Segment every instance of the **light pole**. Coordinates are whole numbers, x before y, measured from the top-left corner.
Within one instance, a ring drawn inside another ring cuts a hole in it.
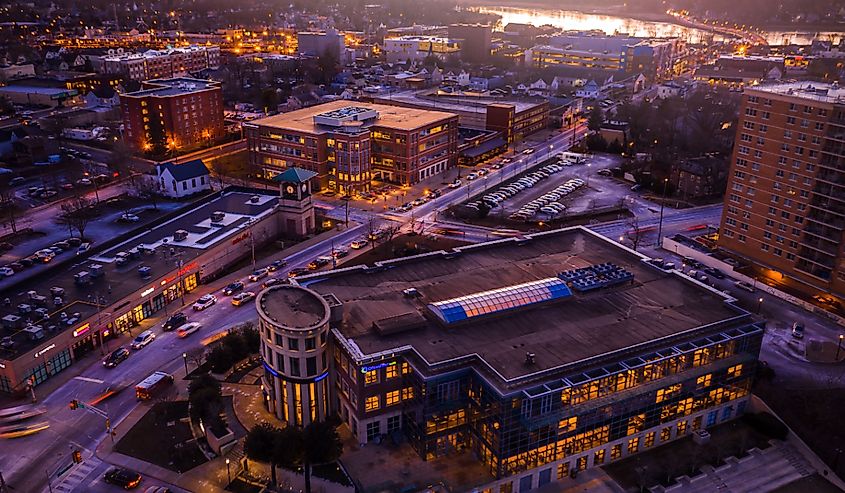
[[[230,484],[231,482],[230,467],[230,460],[231,459],[227,458],[225,460],[227,471],[227,477],[228,481],[227,484]]]
[[[757,306],[756,313],[759,314],[761,310],[761,306],[763,301],[763,297],[759,297],[757,301]]]
[[[840,353],[843,340],[844,337],[845,339],[845,335],[841,334],[840,334],[838,338],[837,352],[836,355],[835,361],[839,362]]]
[[[188,372],[187,355],[186,351],[185,353],[184,351],[182,355],[185,369],[186,377],[187,379]]]
[[[659,217],[659,222],[657,240],[657,246],[659,247],[662,242],[662,226],[664,211],[665,202],[668,180],[668,178],[664,178],[663,183],[663,194],[661,202],[660,212]]]

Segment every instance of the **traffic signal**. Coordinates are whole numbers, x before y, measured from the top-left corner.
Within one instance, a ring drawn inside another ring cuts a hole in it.
[[[73,462],[77,464],[82,463],[82,455],[81,451],[77,449],[78,450],[74,450],[72,454],[72,458]]]
[[[75,410],[79,408],[79,401],[75,399],[73,400],[71,400],[69,404],[69,408],[72,410]]]

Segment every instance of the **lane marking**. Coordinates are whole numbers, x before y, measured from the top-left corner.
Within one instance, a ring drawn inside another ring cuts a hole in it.
[[[74,379],[93,383],[100,384],[104,383],[104,380],[86,377],[80,376],[76,376],[78,377],[74,377]]]

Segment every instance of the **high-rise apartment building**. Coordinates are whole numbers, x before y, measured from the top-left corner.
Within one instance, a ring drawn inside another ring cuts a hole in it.
[[[187,78],[177,78],[148,81],[142,84],[142,90],[119,95],[124,127],[124,139],[127,144],[135,149],[147,152],[176,151],[200,144],[213,142],[224,134],[224,120],[222,91],[219,82]]]
[[[840,298],[845,297],[845,255],[843,251],[845,224],[845,90],[834,84],[792,82],[746,88],[742,102],[718,245],[747,259],[756,267],[757,275],[811,294],[829,293]]]

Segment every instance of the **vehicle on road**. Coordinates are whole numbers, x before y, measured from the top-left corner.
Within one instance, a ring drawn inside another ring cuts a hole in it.
[[[3,427],[0,427],[0,438],[18,438],[34,434],[49,428],[49,423],[45,421],[46,422],[32,423],[21,423]]]
[[[449,184],[448,187],[452,189],[456,189],[460,187],[462,184],[461,180],[458,179]]]
[[[341,258],[346,257],[349,253],[348,249],[342,248],[336,248],[332,253],[332,255],[336,258]]]
[[[0,424],[9,424],[21,421],[40,415],[47,413],[47,408],[43,406],[36,407],[34,404],[25,404],[27,405],[17,406],[0,410]]]
[[[802,323],[798,322],[794,322],[792,326],[792,328],[791,333],[794,338],[801,339],[804,337],[804,326]]]
[[[241,306],[247,303],[255,298],[255,293],[250,291],[245,291],[234,296],[231,301],[232,305],[237,306]]]
[[[2,266],[4,267],[0,267],[0,275],[5,276],[10,276],[14,275],[15,272],[11,267],[7,266]]]
[[[131,344],[132,349],[138,350],[141,349],[155,340],[156,334],[151,330],[146,330],[138,335]]]
[[[128,490],[137,487],[140,483],[142,478],[140,474],[134,471],[125,468],[117,467],[106,472],[103,479],[108,483],[116,485]]]
[[[358,239],[360,240],[355,240],[350,243],[350,248],[353,249],[359,249],[363,248],[367,245],[367,241],[362,239]]]
[[[327,256],[322,256],[317,258],[308,264],[308,269],[313,271],[318,269],[324,266],[329,264],[332,260],[332,258]]]
[[[306,268],[296,268],[291,270],[288,274],[289,279],[290,278],[294,278],[308,273],[310,271]]]
[[[103,362],[103,366],[107,368],[114,368],[130,356],[130,351],[125,347],[121,346],[112,352]]]
[[[173,384],[174,380],[173,376],[164,372],[157,371],[147,377],[136,386],[136,400],[150,400],[166,388]]]
[[[717,279],[725,279],[725,274],[723,273],[718,269],[710,267],[706,267],[703,271],[713,277]]]
[[[244,285],[241,281],[236,281],[226,286],[223,290],[224,295],[230,296],[244,289]]]
[[[255,282],[265,277],[269,274],[269,270],[265,268],[261,268],[254,271],[250,274],[248,278],[250,282]]]
[[[198,311],[202,311],[208,308],[216,303],[217,299],[214,295],[206,294],[199,298],[192,306],[193,310]]]
[[[478,175],[474,172],[470,172],[466,177],[466,179],[470,181],[474,180],[478,178]]]
[[[132,223],[140,221],[140,217],[134,214],[130,213],[123,213],[118,219],[119,222],[125,222]]]
[[[89,179],[87,178],[83,178],[76,181],[76,184],[80,186],[88,186],[92,185],[93,182]]]
[[[737,281],[733,284],[738,288],[752,293],[756,291],[755,287],[752,284],[745,281]]]
[[[184,338],[200,330],[201,324],[197,322],[190,322],[183,325],[177,329],[177,336],[180,338]]]
[[[77,255],[83,254],[89,250],[91,246],[91,242],[85,242],[81,244],[80,244],[77,250]]]
[[[262,283],[262,288],[266,289],[266,288],[281,284],[284,282],[280,279],[276,278],[269,278]]]
[[[686,266],[694,268],[698,268],[702,267],[702,264],[693,258],[691,257],[684,257],[683,260],[683,264]]]
[[[166,487],[160,486],[152,486],[145,489],[143,493],[173,493],[172,490]]]
[[[270,272],[274,272],[283,267],[287,264],[285,260],[276,260],[267,266],[267,270]]]
[[[535,152],[536,151],[532,148],[529,148],[522,151],[522,154],[527,155],[529,155]]]
[[[168,318],[163,325],[162,328],[165,331],[171,331],[187,323],[187,316],[182,312],[177,312]]]
[[[501,162],[502,163],[506,164],[512,162],[514,158],[506,157],[502,159]]]
[[[16,186],[24,182],[25,178],[20,176],[12,178],[9,182],[9,186]]]

